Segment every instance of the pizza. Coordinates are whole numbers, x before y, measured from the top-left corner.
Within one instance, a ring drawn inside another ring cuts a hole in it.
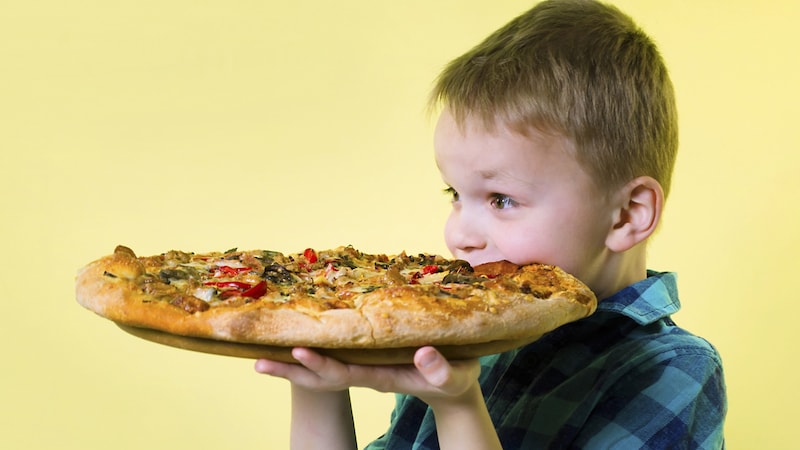
[[[588,287],[556,266],[541,264],[518,265],[503,261],[473,266],[466,262],[428,254],[368,254],[349,246],[319,251],[310,248],[294,254],[265,250],[257,250],[198,253],[173,250],[153,256],[138,256],[129,247],[118,246],[113,253],[90,263],[80,270],[76,279],[76,297],[80,305],[112,321],[126,331],[140,337],[176,347],[226,355],[291,361],[290,349],[297,346],[313,348],[347,362],[385,364],[411,361],[414,349],[431,344],[451,359],[470,358],[503,351],[531,342],[559,326],[587,316],[596,309],[596,298]]]

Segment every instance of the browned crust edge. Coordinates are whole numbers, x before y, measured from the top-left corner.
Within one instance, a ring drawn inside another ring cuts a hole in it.
[[[216,308],[190,314],[165,302],[145,301],[132,280],[121,277],[110,279],[103,274],[110,269],[120,273],[120,257],[113,255],[92,263],[80,272],[76,280],[76,296],[78,303],[101,316],[120,324],[153,329],[177,335],[214,339],[226,341],[285,346],[311,346],[327,343],[335,347],[374,347],[371,329],[368,322],[356,310],[331,310],[315,316],[286,308],[266,307],[253,303],[237,308]]]
[[[531,301],[527,295],[508,295],[496,300],[494,311],[473,311],[467,315],[451,315],[446,308],[432,307],[428,298],[390,299],[376,293],[365,297],[359,310],[333,310],[310,314],[287,308],[259,306],[256,302],[239,309],[216,308],[191,314],[163,302],[142,302],[133,283],[138,273],[135,257],[115,253],[89,264],[79,272],[76,281],[76,298],[81,305],[115,322],[128,332],[158,343],[167,339],[163,336],[149,339],[130,330],[153,330],[152,337],[162,334],[184,342],[178,345],[162,342],[172,346],[211,353],[250,357],[249,351],[273,353],[276,358],[295,346],[323,348],[325,352],[344,352],[340,357],[356,362],[407,360],[410,350],[427,344],[446,349],[454,358],[493,353],[499,348],[508,350],[507,344],[519,347],[564,324],[590,315],[597,308],[594,296],[582,283],[555,267],[555,275],[567,290],[557,292],[548,298]],[[363,360],[353,361],[350,350],[363,350]],[[108,269],[120,275],[113,279],[103,275]],[[462,353],[456,348],[473,349]],[[403,357],[384,357],[395,353]]]

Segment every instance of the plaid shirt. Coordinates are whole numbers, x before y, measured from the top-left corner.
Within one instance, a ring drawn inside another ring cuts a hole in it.
[[[579,448],[599,449],[724,448],[723,425],[727,404],[720,356],[709,343],[676,326],[669,316],[680,309],[675,274],[650,272],[647,278],[600,302],[596,313],[585,319],[563,326],[529,345],[509,352],[482,358],[480,382],[489,412],[505,449]],[[437,449],[438,443],[432,411],[422,401],[410,396],[398,395],[390,427],[386,434],[366,448],[373,449]]]

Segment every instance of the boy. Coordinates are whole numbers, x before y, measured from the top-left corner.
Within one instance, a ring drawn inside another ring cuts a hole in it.
[[[292,381],[292,446],[296,448],[353,448],[355,441],[347,387],[360,386],[399,393],[390,429],[369,448],[625,448],[718,448],[723,445],[722,426],[727,406],[720,357],[708,343],[677,327],[669,318],[679,307],[674,274],[647,271],[645,263],[646,243],[657,227],[668,190],[677,147],[677,122],[671,81],[652,41],[618,10],[590,0],[545,1],[505,26],[443,70],[431,101],[443,107],[433,138],[437,165],[452,197],[452,212],[445,228],[446,243],[454,256],[474,264],[504,259],[519,264],[538,262],[557,264],[586,283],[601,299],[595,315],[560,328],[523,348],[473,361],[447,361],[432,347],[418,349],[412,367],[367,367],[346,365],[301,348],[292,353],[303,365],[290,365],[260,360],[255,370]]]

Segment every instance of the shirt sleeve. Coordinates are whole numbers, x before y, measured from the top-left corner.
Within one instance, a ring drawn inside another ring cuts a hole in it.
[[[401,394],[395,394],[396,403],[391,415],[391,420],[389,428],[384,434],[363,448],[369,450],[397,450],[438,448],[438,441],[433,414],[429,407],[420,400],[412,396]]]
[[[666,352],[657,354],[628,372],[606,393],[591,415],[577,440],[578,447],[595,449],[616,448],[661,449],[724,449],[723,424],[727,408],[722,367],[718,354],[711,348],[688,346],[674,348]]]

